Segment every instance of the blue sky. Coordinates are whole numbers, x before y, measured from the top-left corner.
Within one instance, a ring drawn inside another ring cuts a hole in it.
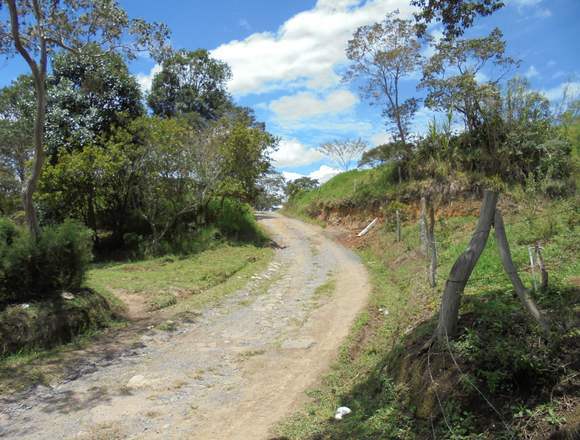
[[[379,109],[359,99],[356,87],[342,84],[339,79],[346,62],[344,50],[348,40],[357,27],[380,20],[385,13],[397,9],[405,16],[410,16],[409,0],[215,0],[208,2],[185,0],[170,0],[163,2],[148,0],[120,0],[131,16],[165,23],[172,29],[172,45],[177,48],[208,48],[215,57],[230,63],[234,76],[229,88],[238,104],[254,108],[259,119],[265,121],[269,130],[281,138],[280,149],[275,155],[277,167],[288,176],[309,175],[324,180],[336,172],[332,163],[321,157],[315,149],[320,143],[337,138],[362,137],[373,146],[388,139]],[[552,99],[557,100],[565,82],[572,82],[572,88],[580,92],[580,0],[506,0],[507,6],[492,16],[479,20],[469,36],[483,35],[497,25],[502,29],[508,44],[508,53],[523,61],[518,74],[527,76],[535,88],[542,90]],[[26,68],[18,59],[0,60],[0,86],[7,84]],[[151,60],[144,58],[132,63],[131,69],[146,90],[155,68]],[[420,134],[433,113],[421,108],[415,122],[415,131]],[[417,96],[415,88],[416,79],[405,81],[403,94]]]

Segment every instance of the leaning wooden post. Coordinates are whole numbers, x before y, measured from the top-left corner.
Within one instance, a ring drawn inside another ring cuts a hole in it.
[[[396,213],[396,238],[397,242],[400,242],[401,240],[401,225],[400,216],[400,212],[397,208]]]
[[[532,248],[531,246],[528,246],[528,253],[530,262],[531,274],[533,289],[535,292],[537,289],[535,271],[535,262],[533,253]]]
[[[428,252],[428,238],[427,231],[426,208],[426,197],[422,195],[420,203],[420,215],[419,222],[420,230],[421,252],[426,256]]]
[[[496,239],[504,269],[508,275],[517,294],[525,309],[543,329],[546,334],[549,332],[549,325],[547,320],[538,309],[534,301],[530,296],[528,291],[524,286],[518,274],[512,259],[511,253],[505,230],[503,219],[500,211],[496,210],[494,222]]]
[[[538,241],[535,245],[535,250],[536,260],[539,266],[541,274],[541,280],[540,289],[543,290],[547,289],[548,285],[548,273],[545,267],[545,264],[542,253],[542,249]]]
[[[429,225],[427,233],[428,238],[429,242],[430,252],[430,258],[429,279],[431,287],[436,287],[437,282],[436,278],[437,264],[438,264],[436,243],[435,238],[434,230],[435,224],[435,211],[432,199],[429,208]]]
[[[475,231],[466,250],[458,257],[451,270],[445,285],[436,333],[437,338],[443,342],[456,335],[461,299],[464,289],[479,258],[485,247],[494,218],[498,197],[498,193],[493,191],[485,191],[479,217],[478,223]]]

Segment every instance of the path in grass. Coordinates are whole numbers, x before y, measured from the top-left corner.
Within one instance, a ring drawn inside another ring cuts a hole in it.
[[[260,221],[280,246],[272,264],[250,284],[227,297],[217,305],[207,307],[194,319],[189,318],[163,329],[152,329],[144,333],[132,349],[85,372],[49,387],[40,387],[18,401],[4,401],[0,413],[0,437],[26,439],[266,439],[273,424],[305,403],[304,391],[315,382],[329,366],[355,317],[365,304],[369,290],[366,271],[356,255],[326,238],[320,228],[276,215],[264,215]]]

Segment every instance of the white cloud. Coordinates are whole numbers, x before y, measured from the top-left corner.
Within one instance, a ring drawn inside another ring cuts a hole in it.
[[[321,98],[310,92],[302,92],[294,95],[286,96],[273,101],[269,104],[269,108],[276,116],[280,120],[291,120],[295,121],[327,114],[336,114],[341,113],[350,109],[358,102],[358,98],[347,90],[337,90]]]
[[[297,140],[293,139],[284,139],[280,141],[279,149],[272,154],[272,158],[276,166],[281,167],[291,167],[308,165],[320,160],[323,159],[323,155],[316,150],[305,146]]]
[[[150,70],[149,74],[139,73],[136,76],[137,81],[139,84],[143,93],[146,93],[150,91],[152,86],[153,77],[162,70],[161,65],[157,64]]]
[[[547,18],[552,16],[552,13],[550,9],[541,7],[540,5],[543,0],[512,0],[509,2],[517,7],[519,13],[522,14],[526,12],[526,9],[534,9],[534,16],[538,18]]]
[[[385,144],[391,141],[393,137],[389,134],[385,132],[374,134],[370,139],[373,146],[377,146]]]
[[[321,184],[325,183],[333,177],[341,173],[342,171],[338,169],[330,167],[326,165],[322,165],[319,169],[314,171],[307,175],[302,174],[293,172],[282,172],[282,174],[286,180],[291,181],[296,180],[303,177],[309,177],[318,180]]]
[[[565,82],[553,88],[542,91],[546,97],[552,101],[556,101],[560,100],[563,96],[565,89],[568,97],[576,97],[580,96],[580,82],[571,81],[573,82]]]
[[[288,181],[293,181],[303,177],[307,177],[304,175],[299,173],[284,171],[282,171],[282,174],[284,178]]]
[[[319,0],[313,9],[299,13],[288,20],[275,32],[255,33],[243,40],[235,40],[220,46],[212,52],[213,56],[226,62],[233,68],[233,78],[230,84],[230,91],[238,96],[254,93],[262,93],[298,84],[313,88],[324,88],[336,85],[339,78],[335,71],[337,66],[346,61],[345,50],[347,42],[358,27],[380,20],[386,12],[399,9],[403,16],[410,16],[411,9],[408,0]]]
[[[326,165],[322,165],[319,169],[309,174],[309,178],[310,177],[317,180],[321,183],[325,183],[333,177],[341,173],[342,171],[338,169],[330,167]]]
[[[526,78],[531,79],[539,76],[539,72],[538,71],[535,67],[534,65],[531,65],[526,72],[525,75]]]

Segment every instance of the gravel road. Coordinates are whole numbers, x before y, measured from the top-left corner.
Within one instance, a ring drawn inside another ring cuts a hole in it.
[[[306,401],[305,390],[316,383],[331,364],[356,315],[366,305],[369,289],[366,271],[355,254],[324,236],[323,229],[275,214],[264,214],[258,219],[279,246],[275,258],[264,273],[256,275],[250,284],[188,322],[178,322],[176,331],[149,330],[140,335],[139,344],[114,356],[105,356],[60,383],[38,387],[23,396],[4,396],[0,401],[0,438],[19,439],[241,439],[269,439],[272,428],[280,419],[296,410]],[[316,288],[333,280],[336,287],[331,295],[315,295]]]

